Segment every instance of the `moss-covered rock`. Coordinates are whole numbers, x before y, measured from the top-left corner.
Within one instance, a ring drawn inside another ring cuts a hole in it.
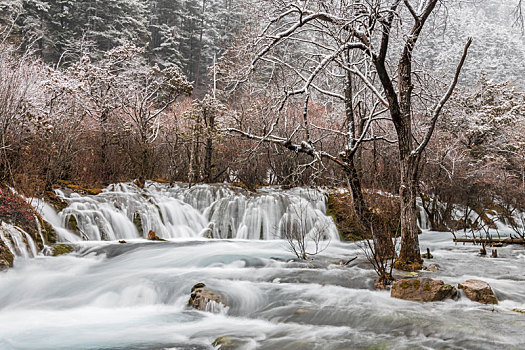
[[[233,350],[242,348],[245,343],[246,343],[243,339],[234,337],[235,336],[222,336],[215,339],[216,340],[212,343],[212,347],[213,346],[220,350]]]
[[[49,204],[58,212],[59,212],[63,210],[68,207],[69,204],[65,201],[59,197],[52,191],[46,191],[45,194],[44,200]]]
[[[45,240],[47,245],[55,244],[57,240],[57,234],[53,227],[39,215],[37,215],[41,228],[42,234]]]
[[[102,188],[100,187],[101,183],[98,183],[94,186],[83,185],[79,184],[74,184],[68,181],[63,181],[59,180],[59,182],[67,188],[68,188],[78,193],[79,193],[87,195],[97,195],[101,193],[102,193]]]
[[[0,239],[0,271],[6,270],[7,269],[13,266],[14,258],[14,256],[8,248],[6,244]]]
[[[76,217],[76,216],[71,214],[71,215],[68,216],[67,221],[67,228],[70,230],[74,231],[78,231],[78,223]]]
[[[413,262],[409,261],[409,262],[397,259],[394,263],[394,268],[398,270],[412,272],[418,271],[422,269],[423,265],[423,261],[415,261]]]
[[[73,251],[73,247],[71,245],[65,244],[58,244],[60,245],[56,245],[52,248],[53,250],[53,256],[57,256],[71,253]]]
[[[391,294],[392,297],[406,300],[427,302],[434,301],[440,301],[448,298],[452,298],[457,295],[457,290],[454,286],[447,284],[439,280],[434,280],[427,278],[419,278],[417,279],[406,279],[397,281],[392,285]]]
[[[350,193],[332,193],[328,195],[327,202],[327,215],[331,216],[338,230],[342,240],[351,241],[363,240],[364,239],[371,238],[370,234],[362,226],[357,218],[353,209],[353,203]]]

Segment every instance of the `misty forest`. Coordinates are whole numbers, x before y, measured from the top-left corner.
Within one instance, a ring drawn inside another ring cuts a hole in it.
[[[316,350],[375,349],[525,349],[525,2],[515,0],[0,0],[0,349],[195,350],[215,349]]]

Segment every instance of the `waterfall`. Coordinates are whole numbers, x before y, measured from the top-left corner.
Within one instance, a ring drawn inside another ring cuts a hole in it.
[[[29,234],[19,227],[3,222],[2,222],[0,226],[0,239],[5,243],[9,250],[15,257],[20,258],[26,258],[35,257],[38,253],[38,249],[33,239]]]
[[[338,232],[331,218],[326,215],[326,197],[320,190],[301,188],[285,190],[275,187],[264,188],[253,193],[227,184],[197,185],[190,188],[184,184],[171,185],[152,182],[147,182],[144,190],[130,183],[122,183],[110,185],[97,195],[82,195],[66,190],[55,190],[57,195],[69,205],[59,213],[54,212],[49,205],[41,205],[43,217],[53,225],[61,241],[90,240],[115,240],[144,238],[151,229],[164,239],[176,238],[197,238],[201,237],[247,239],[281,239],[290,228],[292,222],[299,222],[305,236],[317,236],[323,239],[339,240]]]

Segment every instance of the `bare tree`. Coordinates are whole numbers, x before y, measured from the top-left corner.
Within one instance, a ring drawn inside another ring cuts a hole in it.
[[[395,239],[391,246],[379,245],[376,242],[366,239],[361,243],[361,247],[367,259],[372,265],[378,277],[375,284],[376,288],[381,289],[387,288],[395,280],[392,274],[394,266],[394,262],[396,255],[397,237],[392,238],[388,233],[384,233],[387,234],[389,239]],[[375,234],[373,227],[371,227],[371,231]],[[380,228],[384,230],[384,227]]]
[[[413,130],[413,53],[424,26],[439,0],[420,1],[416,8],[409,0],[393,0],[388,2],[377,2],[369,3],[358,1],[326,2],[322,1],[264,2],[263,6],[273,14],[251,48],[244,51],[251,57],[248,73],[234,86],[248,82],[248,77],[254,75],[261,61],[286,66],[291,64],[278,58],[288,49],[296,53],[302,48],[298,43],[305,43],[315,48],[314,54],[303,60],[305,69],[292,68],[299,83],[285,89],[284,97],[277,107],[275,116],[261,136],[235,127],[228,130],[254,140],[279,144],[293,151],[307,154],[321,163],[324,158],[338,164],[353,178],[352,158],[362,141],[369,139],[368,128],[381,113],[375,112],[380,104],[388,110],[396,131],[400,165],[401,249],[396,266],[405,269],[419,269],[422,262],[419,251],[416,206],[417,189],[421,156],[432,136],[438,118],[443,107],[454,91],[471,42],[467,42],[453,78],[445,93],[432,107],[423,112],[428,118],[428,127],[421,140],[417,140]],[[319,147],[319,139],[313,139],[308,118],[309,101],[314,92],[331,96],[344,101],[348,128],[345,149],[338,155],[331,154]],[[359,135],[355,131],[355,123],[351,118],[353,108],[350,100],[352,75],[361,80],[365,87],[378,99]],[[286,103],[291,97],[304,96],[303,124],[295,128],[289,135],[276,135],[275,131]],[[331,75],[346,82],[343,96],[327,89],[328,84],[318,81]],[[391,41],[402,47],[395,72],[390,71]],[[359,59],[367,61],[366,69],[373,68],[376,80],[361,72],[357,65]],[[400,37],[393,34],[394,25],[401,31],[405,30],[400,18],[407,22],[413,21],[408,33]],[[271,72],[268,79],[259,72],[256,76],[258,80],[267,81],[280,72]],[[293,138],[300,129],[305,137],[294,143]],[[343,72],[337,72],[331,66],[338,63]],[[349,61],[347,57],[358,58]]]
[[[306,260],[310,257],[318,254],[327,248],[330,242],[328,231],[330,223],[318,220],[314,223],[311,204],[305,199],[298,203],[291,203],[288,208],[288,212],[285,216],[284,220],[281,224],[279,231],[281,235],[288,243],[288,249],[300,259]]]

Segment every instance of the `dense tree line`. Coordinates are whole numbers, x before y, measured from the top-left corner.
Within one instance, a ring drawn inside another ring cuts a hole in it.
[[[11,38],[18,38],[26,48],[31,46],[44,61],[54,65],[59,64],[67,65],[87,54],[100,58],[107,51],[121,45],[130,44],[146,48],[144,55],[150,64],[157,64],[162,67],[178,66],[201,92],[208,82],[207,68],[212,65],[215,56],[220,56],[230,42],[233,35],[239,30],[243,20],[243,9],[237,0],[126,0],[104,1],[50,0],[2,0],[0,4],[0,23],[11,31]]]

